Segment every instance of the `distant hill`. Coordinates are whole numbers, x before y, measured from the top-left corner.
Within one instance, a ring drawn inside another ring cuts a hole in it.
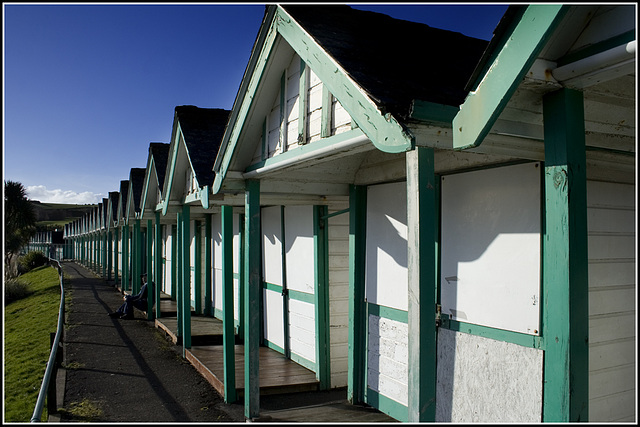
[[[43,227],[54,226],[63,226],[74,221],[93,209],[97,205],[56,204],[58,203],[44,203],[34,200],[30,200],[36,216],[37,226]]]

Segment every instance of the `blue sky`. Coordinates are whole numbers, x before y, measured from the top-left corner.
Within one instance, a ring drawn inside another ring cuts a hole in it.
[[[121,180],[128,180],[130,168],[146,168],[149,142],[169,142],[175,106],[182,105],[231,109],[264,13],[264,3],[108,4],[3,3],[3,179],[21,182],[28,189],[29,197],[44,202],[69,203],[98,203],[112,191],[118,191]],[[381,12],[400,19],[410,20],[488,40],[506,8],[506,4],[359,4],[352,7]]]

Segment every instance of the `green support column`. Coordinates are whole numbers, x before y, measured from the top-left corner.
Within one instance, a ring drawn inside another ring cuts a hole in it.
[[[102,265],[102,277],[105,278],[107,277],[107,245],[108,239],[107,232],[103,230],[102,235],[102,249],[101,253]]]
[[[107,231],[107,246],[106,250],[107,262],[107,281],[112,281],[113,257],[113,234],[111,230]]]
[[[194,305],[196,314],[202,314],[202,234],[201,221],[194,221],[194,233],[195,247],[193,265],[194,263],[194,276],[195,280],[194,287]]]
[[[576,90],[562,89],[543,96],[543,107],[545,148],[545,222],[543,246],[543,335],[545,350],[544,359],[543,422],[588,422],[588,394],[589,390],[588,371],[588,280],[586,186],[586,162],[583,94]]]
[[[436,263],[437,225],[434,162],[433,148],[417,147],[406,155],[407,184],[408,266],[408,388],[408,422],[435,422],[436,378],[436,326],[435,321],[437,298]]]
[[[260,182],[256,180],[247,180],[245,186],[245,260],[244,264],[245,274],[244,297],[245,301],[244,324],[244,352],[244,395],[245,417],[250,419],[258,417],[260,400],[259,369],[259,350],[261,326],[260,300],[261,294],[261,266],[260,209]]]
[[[175,296],[177,308],[177,336],[182,337],[183,333],[182,324],[183,324],[182,313],[182,287],[183,277],[182,270],[183,272],[182,260],[183,252],[182,248],[183,246],[182,241],[183,227],[182,225],[183,221],[181,212],[177,212],[176,217],[176,232],[174,236],[175,244],[175,258],[174,256],[175,271],[174,282]]]
[[[320,383],[319,386],[322,391],[330,388],[330,364],[329,303],[328,260],[328,220],[326,217],[328,213],[328,206],[314,206],[313,212],[314,236],[314,273],[316,286],[314,291],[315,299],[316,341],[316,376]]]
[[[223,317],[224,379],[224,397],[226,403],[234,403],[237,399],[235,377],[235,347],[234,324],[234,293],[233,262],[233,208],[230,206],[222,206],[222,292],[223,298],[222,305]]]
[[[162,268],[163,264],[162,249],[162,226],[160,222],[160,212],[155,212],[155,225],[154,264],[154,280],[155,284],[154,288],[155,312],[156,318],[161,318],[161,312],[160,305],[161,297],[161,290],[163,279],[163,272]]]
[[[146,261],[146,270],[148,283],[147,292],[148,297],[147,300],[147,320],[154,320],[154,313],[153,309],[155,301],[159,301],[156,297],[156,292],[154,284],[158,282],[153,270],[153,261],[154,257],[153,248],[153,239],[154,235],[153,220],[147,220],[146,237],[146,250],[147,254]]]
[[[182,218],[182,267],[182,293],[181,297],[182,307],[183,350],[183,357],[186,357],[186,349],[191,348],[191,281],[190,236],[190,205],[183,205]]]
[[[172,253],[171,260],[171,294],[172,300],[176,300],[177,294],[177,285],[178,279],[177,280],[178,263],[178,227],[179,221],[177,221],[177,224],[171,224],[171,236],[172,236],[170,249]]]
[[[114,258],[114,279],[116,286],[121,278],[119,271],[120,267],[119,262],[120,264],[120,259],[118,249],[120,245],[120,241],[119,230],[118,228],[114,228],[114,250],[113,254]]]
[[[214,309],[212,305],[213,298],[212,293],[212,233],[211,231],[212,215],[208,213],[205,217],[205,235],[204,258],[205,262],[204,281],[204,314],[207,316],[214,316]]]
[[[122,246],[123,244],[122,253],[122,290],[130,290],[130,279],[129,264],[130,266],[129,257],[130,259],[129,250],[129,242],[130,238],[129,225],[125,224],[123,228],[122,237]]]
[[[349,216],[349,320],[348,341],[349,345],[348,354],[348,378],[347,397],[350,403],[357,404],[364,401],[365,375],[366,314],[365,307],[365,243],[366,221],[366,187],[350,185],[349,202],[350,207]]]
[[[245,298],[244,300],[245,291],[244,291],[246,282],[245,273],[245,225],[244,214],[239,215],[239,238],[240,242],[237,257],[238,255],[239,272],[238,291],[239,305],[237,333],[240,339],[244,340]]]
[[[133,229],[132,252],[132,258],[131,293],[136,294],[140,291],[141,285],[140,280],[140,276],[142,273],[142,233],[140,219],[135,219]]]

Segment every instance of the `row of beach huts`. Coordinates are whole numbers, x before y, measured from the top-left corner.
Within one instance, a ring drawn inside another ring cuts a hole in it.
[[[129,293],[139,290],[139,275],[147,272],[156,286],[149,301],[148,319],[162,320],[161,298],[174,302],[183,355],[191,351],[192,322],[197,318],[217,319],[223,324],[224,396],[230,402],[242,396],[247,419],[259,417],[261,356],[265,348],[314,373],[318,389],[345,388],[350,403],[365,403],[403,422],[637,422],[636,83],[636,4],[596,4],[520,4],[508,7],[490,42],[341,5],[268,5],[232,110],[177,105],[169,143],[151,142],[146,167],[136,169],[88,215],[64,227],[69,257],[91,267]],[[234,353],[242,349],[243,394],[234,389]]]

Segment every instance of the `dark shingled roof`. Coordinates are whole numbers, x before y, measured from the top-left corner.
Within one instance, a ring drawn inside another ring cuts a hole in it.
[[[111,200],[112,206],[112,220],[117,220],[117,212],[119,196],[119,192],[109,192],[109,199]]]
[[[122,180],[120,184],[120,193],[122,197],[123,209],[124,210],[126,210],[126,204],[128,200],[129,180]],[[127,212],[122,212],[123,217],[126,213]]]
[[[141,197],[144,184],[144,180],[146,169],[144,168],[132,168],[130,174],[130,188],[133,193],[132,194],[134,205],[135,212],[140,212],[140,207]]]
[[[150,143],[149,151],[151,156],[153,156],[154,163],[155,165],[159,188],[162,189],[164,185],[164,182],[169,153],[170,145],[169,143]]]
[[[212,185],[214,177],[213,167],[228,120],[230,111],[222,109],[202,108],[190,105],[175,107],[175,113],[181,127],[190,160],[200,186]]]
[[[378,105],[383,114],[389,112],[398,118],[407,118],[410,112],[412,100],[420,100],[454,106],[462,104],[466,96],[465,85],[488,44],[487,41],[469,37],[460,33],[438,29],[422,24],[392,18],[380,13],[356,10],[344,5],[291,5],[283,4],[284,8],[345,70],[369,95]]]

